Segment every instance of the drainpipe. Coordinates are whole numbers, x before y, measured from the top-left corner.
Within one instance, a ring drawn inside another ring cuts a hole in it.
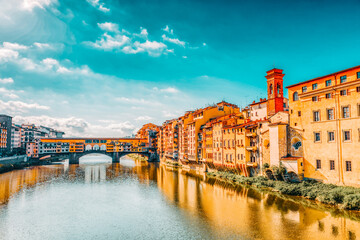
[[[336,122],[337,138],[337,142],[336,147],[337,145],[338,161],[338,165],[339,179],[339,183],[345,184],[344,183],[343,170],[342,151],[341,132],[341,126],[340,117],[341,113],[339,96],[337,93],[336,89],[333,87],[335,98],[335,108],[336,114],[335,112]],[[335,85],[336,87],[337,83],[336,75],[334,75],[335,77]]]

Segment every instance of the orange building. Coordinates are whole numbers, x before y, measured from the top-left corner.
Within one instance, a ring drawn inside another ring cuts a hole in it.
[[[331,183],[351,185],[359,185],[360,175],[360,165],[359,161],[360,149],[360,66],[354,67],[316,78],[292,85],[287,87],[289,92],[290,100],[290,126],[295,129],[301,137],[301,141],[297,144],[303,146],[304,156],[304,177],[316,179]]]

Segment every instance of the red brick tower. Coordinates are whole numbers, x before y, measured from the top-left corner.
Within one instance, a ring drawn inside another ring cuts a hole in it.
[[[283,86],[283,76],[286,74],[282,74],[283,70],[274,68],[273,70],[267,71],[267,77],[266,75],[267,81],[268,96],[267,107],[267,113],[268,117],[269,117],[280,111],[284,111],[284,107]]]

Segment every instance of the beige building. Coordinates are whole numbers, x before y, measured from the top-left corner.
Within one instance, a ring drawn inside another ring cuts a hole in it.
[[[359,160],[360,152],[360,66],[344,70],[292,85],[287,87],[289,91],[290,101],[290,126],[295,129],[302,139],[290,139],[296,148],[302,145],[304,153],[304,176],[307,178],[312,178],[321,180],[330,183],[352,185],[359,185],[360,181],[360,164]]]

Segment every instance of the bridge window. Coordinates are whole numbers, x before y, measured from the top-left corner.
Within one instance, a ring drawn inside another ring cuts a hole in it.
[[[85,143],[92,143],[92,140],[85,140]]]
[[[106,143],[108,141],[104,140],[100,140],[100,143]]]
[[[95,139],[97,140],[93,140],[93,143],[99,143],[99,140]]]

